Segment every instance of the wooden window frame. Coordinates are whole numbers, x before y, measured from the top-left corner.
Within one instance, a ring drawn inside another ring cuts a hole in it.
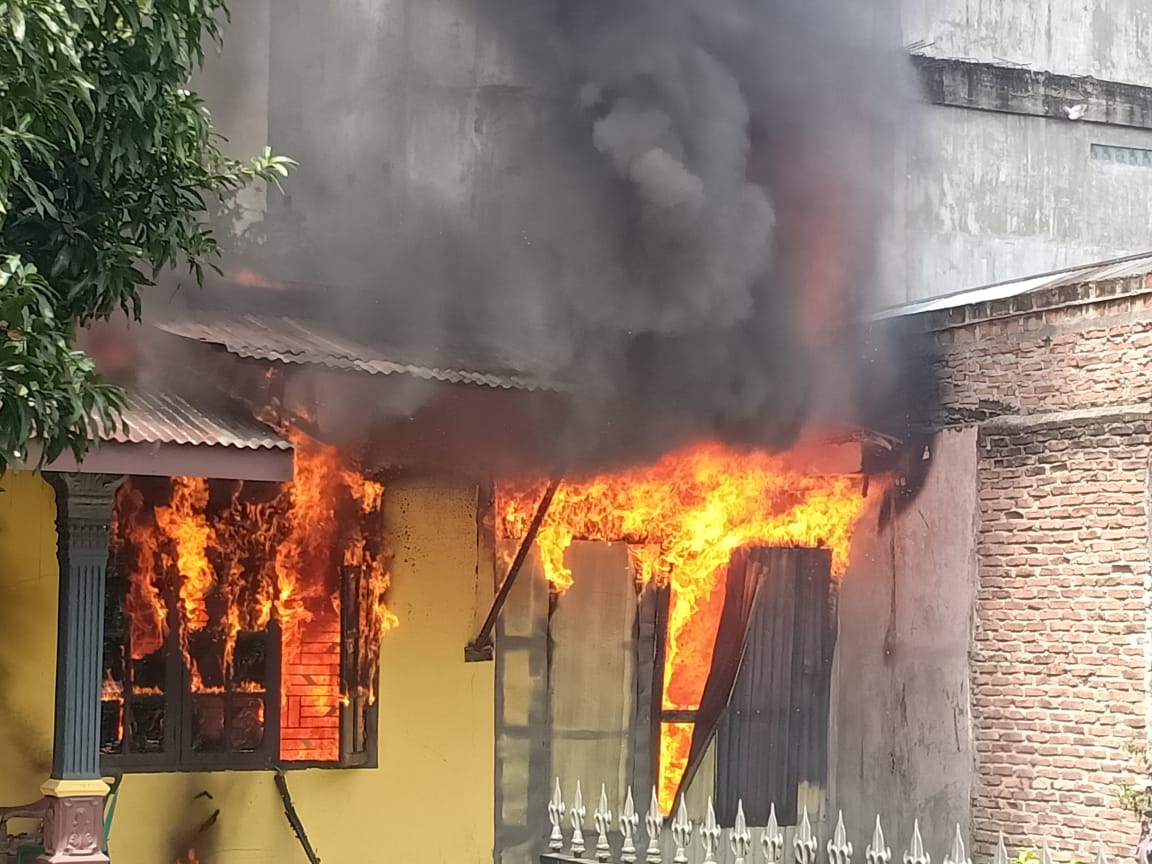
[[[100,755],[101,772],[111,776],[127,773],[203,773],[233,771],[301,770],[311,768],[337,769],[378,768],[378,726],[379,700],[370,701],[360,693],[340,702],[340,758],[334,761],[304,760],[286,761],[279,759],[281,695],[281,643],[279,627],[274,620],[267,628],[268,650],[264,706],[264,738],[259,751],[196,753],[192,748],[193,701],[201,694],[192,693],[190,673],[181,657],[176,601],[168,602],[170,621],[164,645],[164,702],[164,724],[163,753],[127,752]],[[345,685],[358,679],[360,640],[358,608],[360,568],[344,567],[341,573],[341,678]],[[108,619],[114,617],[113,602],[125,603],[127,595],[127,577],[111,555],[105,592],[106,610],[105,651],[109,645]],[[125,673],[122,697],[122,720],[125,731],[131,721],[131,676]],[[221,694],[203,694],[225,699],[225,741],[229,741],[231,700],[254,694],[232,691]],[[358,711],[363,716],[362,749],[355,750],[355,716]],[[125,656],[131,651],[126,622],[118,643]],[[374,692],[378,693],[379,670],[371,683]],[[120,739],[123,748],[129,739],[126,730]],[[350,694],[356,689],[345,686]],[[346,602],[351,595],[355,603]]]

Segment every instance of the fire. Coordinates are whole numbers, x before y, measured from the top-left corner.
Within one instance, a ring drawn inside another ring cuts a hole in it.
[[[280,758],[287,761],[333,761],[339,758],[340,706],[349,700],[342,681],[341,595],[342,566],[357,568],[361,629],[357,679],[352,685],[357,693],[373,700],[381,636],[397,622],[384,600],[389,583],[382,533],[383,486],[351,469],[339,451],[292,431],[295,453],[294,480],[285,484],[251,484],[186,477],[172,478],[168,492],[161,481],[129,481],[119,491],[113,550],[129,576],[125,610],[129,623],[132,660],[140,660],[162,649],[169,626],[179,627],[180,645],[193,692],[204,694],[255,694],[254,711],[262,726],[268,681],[252,679],[237,654],[241,639],[261,639],[274,621],[280,633]],[[103,696],[118,699],[126,684],[107,670]],[[132,694],[142,694],[151,682],[130,681]]]
[[[113,545],[116,549],[127,543],[136,551],[136,557],[129,567],[129,588],[126,602],[130,633],[131,660],[140,660],[159,650],[168,632],[168,609],[155,578],[157,572],[158,536],[153,513],[146,513],[142,494],[128,483],[119,489],[116,505],[120,518],[114,525]]]
[[[670,454],[653,465],[561,484],[536,539],[544,573],[558,592],[572,585],[572,573],[565,563],[565,551],[575,539],[627,542],[639,585],[669,585],[670,599],[662,703],[664,710],[697,711],[711,664],[729,560],[735,549],[748,546],[830,547],[834,573],[842,575],[847,565],[851,537],[865,504],[853,477],[809,474],[785,456],[731,450],[710,442]],[[686,763],[692,735],[691,724],[669,723],[661,725],[659,795],[663,811],[669,813]],[[497,513],[504,538],[523,537],[536,510],[545,484],[532,483],[500,490]]]

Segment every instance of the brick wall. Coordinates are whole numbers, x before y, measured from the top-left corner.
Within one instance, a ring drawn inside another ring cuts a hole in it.
[[[1142,293],[1000,317],[989,307],[970,307],[963,326],[947,326],[948,318],[941,315],[927,317],[926,324],[935,330],[944,355],[940,373],[946,423],[1006,414],[1028,416],[1046,413],[1147,403],[1152,395],[1152,293]]]
[[[977,540],[980,578],[972,659],[972,713],[977,764],[972,798],[976,856],[991,856],[999,827],[1016,850],[1047,835],[1058,858],[1092,861],[1096,837],[1105,840],[1113,856],[1131,853],[1139,824],[1117,806],[1118,783],[1132,779],[1134,762],[1127,745],[1145,740],[1147,719],[1149,534],[1148,507],[1152,419],[1143,409],[1152,396],[1152,307],[1142,279],[1130,284],[1137,292],[1110,291],[1107,297],[1003,317],[969,306],[964,324],[940,329],[946,418],[952,422],[982,421],[978,444],[980,526]]]
[[[341,638],[339,617],[333,614],[318,617],[304,626],[302,637],[297,644],[284,644],[282,648],[280,751],[281,758],[287,761],[335,761],[339,759],[340,733],[340,656]]]

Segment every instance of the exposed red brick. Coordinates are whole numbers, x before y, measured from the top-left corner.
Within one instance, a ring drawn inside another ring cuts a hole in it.
[[[973,798],[974,857],[990,859],[1001,828],[1011,848],[1034,846],[1048,836],[1056,860],[1092,860],[1097,836],[1109,846],[1114,857],[1132,852],[1139,825],[1117,805],[1118,783],[1132,779],[1133,761],[1125,747],[1146,736],[1146,579],[1149,572],[1148,474],[1152,448],[1152,418],[1130,409],[1152,398],[1152,297],[1085,288],[1096,301],[1003,318],[989,317],[993,310],[973,307],[934,316],[928,326],[951,327],[936,333],[943,355],[944,423],[994,417],[1030,419],[1032,423],[985,421],[978,438],[979,576],[976,629],[971,659],[973,727],[977,772]]]

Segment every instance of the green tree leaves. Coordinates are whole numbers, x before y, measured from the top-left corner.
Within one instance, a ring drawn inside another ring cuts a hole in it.
[[[220,38],[219,23],[227,11],[221,0],[0,0],[0,327],[6,328],[0,362],[0,470],[24,458],[28,442],[35,441],[47,461],[67,450],[82,457],[93,429],[110,429],[123,405],[119,390],[101,382],[90,359],[73,348],[76,328],[121,310],[139,318],[141,289],[165,268],[186,267],[199,281],[220,251],[208,217],[244,186],[259,181],[280,182],[294,163],[267,150],[246,163],[223,155],[202,98],[187,88],[191,74],[204,57],[204,42]]]

